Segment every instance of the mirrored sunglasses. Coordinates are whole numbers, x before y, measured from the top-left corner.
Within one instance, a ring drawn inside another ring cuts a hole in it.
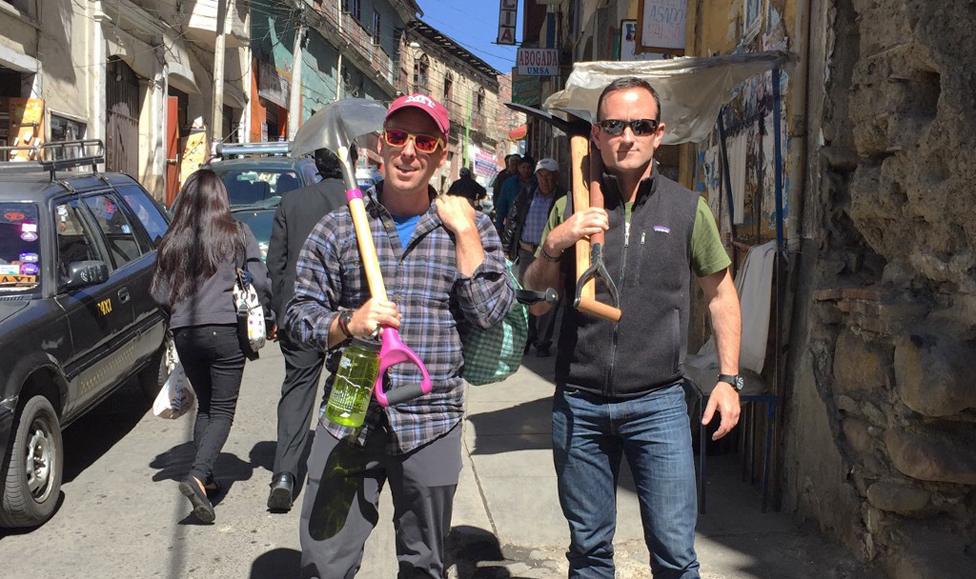
[[[412,139],[416,150],[423,153],[433,153],[439,146],[443,145],[443,141],[440,137],[424,134],[414,134],[400,129],[386,128],[384,131],[384,141],[389,145],[397,148],[406,146],[407,142]]]
[[[629,126],[634,135],[639,136],[649,135],[655,132],[658,126],[658,121],[651,119],[637,119],[629,121],[614,119],[607,119],[598,122],[599,127],[610,136],[616,136],[622,134],[625,128]]]

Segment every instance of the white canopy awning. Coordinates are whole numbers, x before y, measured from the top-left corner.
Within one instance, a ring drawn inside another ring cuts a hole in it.
[[[662,121],[666,126],[665,144],[701,141],[708,137],[713,128],[721,107],[732,98],[732,91],[745,80],[755,75],[792,63],[794,59],[790,53],[783,51],[706,57],[683,57],[656,61],[622,62],[601,61],[576,63],[564,89],[551,95],[542,106],[549,110],[564,111],[591,121],[595,119],[599,95],[609,83],[620,77],[635,76],[649,81],[661,99]]]

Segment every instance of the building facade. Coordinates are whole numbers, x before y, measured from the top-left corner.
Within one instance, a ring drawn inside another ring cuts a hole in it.
[[[443,103],[449,112],[451,124],[447,163],[433,176],[433,184],[440,191],[445,191],[458,176],[462,167],[469,167],[478,181],[487,186],[497,171],[499,150],[506,149],[508,126],[500,121],[499,72],[453,40],[424,22],[417,20],[408,25],[401,40],[399,67],[399,91],[405,94],[414,92],[426,94]]]

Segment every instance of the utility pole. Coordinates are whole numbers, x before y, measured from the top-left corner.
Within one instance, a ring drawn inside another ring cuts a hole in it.
[[[222,123],[223,119],[225,42],[225,36],[229,15],[233,10],[234,0],[217,0],[217,14],[213,74],[213,105],[211,123],[211,143],[215,143],[223,138],[223,133]]]
[[[295,32],[293,47],[293,60],[291,80],[289,95],[288,140],[293,141],[302,122],[302,107],[301,109],[303,54],[304,37],[306,33],[305,5],[303,1],[299,5],[299,24]]]
[[[342,99],[343,87],[343,78],[342,74],[343,58],[343,47],[341,44],[337,48],[338,53],[336,75],[336,100]],[[338,27],[338,31],[341,39],[343,36],[343,17],[342,4],[341,0],[336,0]]]

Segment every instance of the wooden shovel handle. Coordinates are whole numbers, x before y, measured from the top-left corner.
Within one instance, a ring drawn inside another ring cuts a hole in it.
[[[347,199],[355,230],[359,250],[371,296],[375,300],[385,301],[388,299],[385,287],[364,204],[361,191],[357,189],[347,190]]]

